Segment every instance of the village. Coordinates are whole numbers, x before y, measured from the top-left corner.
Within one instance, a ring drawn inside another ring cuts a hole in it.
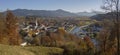
[[[48,33],[57,33],[59,29],[61,29],[68,33],[69,33],[82,39],[87,36],[91,38],[95,38],[97,35],[97,33],[99,33],[101,29],[101,27],[99,26],[95,26],[94,21],[90,20],[82,20],[68,19],[54,20],[56,19],[44,19],[40,22],[39,23],[39,19],[35,19],[35,18],[31,20],[31,16],[30,18],[26,18],[30,20],[31,21],[21,22],[19,29],[20,28],[19,32],[22,36],[23,41],[24,40],[22,44],[21,45],[25,46],[23,44],[27,45],[29,43],[30,44],[33,40],[36,36],[37,37],[40,38],[51,34]],[[80,23],[80,22],[84,22],[88,23],[86,22],[91,22],[91,23],[83,25],[79,25]]]

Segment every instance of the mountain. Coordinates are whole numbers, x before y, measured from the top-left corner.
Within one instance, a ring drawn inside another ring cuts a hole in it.
[[[86,12],[80,12],[76,13],[77,15],[82,16],[86,16],[90,17],[98,14],[106,14],[104,12],[96,11],[88,12],[84,11]]]
[[[105,13],[96,11],[90,12],[82,12],[74,13],[60,9],[56,10],[35,10],[21,9],[16,9],[14,10],[10,10],[15,14],[13,15],[20,16],[32,16],[45,17],[81,17],[85,16],[89,17],[99,14],[103,14]],[[2,13],[6,14],[6,10],[5,12]]]
[[[99,14],[89,17],[92,19],[93,19],[101,21],[105,19],[113,20],[116,16],[115,14],[117,13],[113,12],[109,12],[104,14]],[[119,13],[120,15],[120,12]],[[119,15],[119,17],[120,17],[120,16]]]
[[[15,9],[17,10],[12,10],[13,13],[17,16],[35,16],[48,17],[75,17],[79,15],[66,11],[62,10],[63,9],[53,10],[35,10],[21,9]],[[5,11],[4,13],[6,13]]]
[[[100,21],[102,21],[104,18],[105,20],[106,14],[98,14],[93,16],[92,16],[89,18],[94,19]]]

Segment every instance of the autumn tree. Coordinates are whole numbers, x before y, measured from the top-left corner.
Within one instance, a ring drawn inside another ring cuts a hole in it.
[[[8,10],[6,16],[6,22],[5,20],[6,24],[6,32],[8,36],[9,37],[6,37],[10,39],[8,40],[10,45],[16,45],[20,44],[20,38],[18,32],[18,25],[17,21],[18,23],[17,17],[14,16],[12,12]]]
[[[4,31],[5,31],[5,19],[4,15],[0,13],[0,43],[3,44],[8,44],[5,42],[8,42],[4,40],[6,39],[5,36],[6,35]]]

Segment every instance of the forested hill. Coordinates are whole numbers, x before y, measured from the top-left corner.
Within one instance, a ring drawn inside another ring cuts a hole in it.
[[[102,12],[96,12],[98,11],[94,12],[82,12],[74,13],[60,9],[56,10],[36,10],[22,9],[17,9],[13,10],[10,10],[17,16],[33,16],[46,17],[77,17],[86,16],[90,17],[100,13]],[[5,15],[6,12],[7,11],[3,12]]]

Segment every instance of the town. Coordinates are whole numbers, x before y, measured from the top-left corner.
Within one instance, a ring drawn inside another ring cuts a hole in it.
[[[27,19],[27,21],[21,22],[20,27],[20,33],[23,37],[24,41],[21,45],[23,44],[27,45],[28,42],[29,44],[33,41],[34,37],[38,37],[40,38],[45,36],[49,33],[53,33],[58,32],[59,29],[61,29],[65,30],[65,32],[69,33],[78,37],[82,39],[84,39],[84,37],[88,37],[87,36],[91,38],[95,38],[97,35],[97,33],[99,33],[101,29],[102,29],[100,25],[96,25],[95,23],[98,23],[94,21],[89,19],[87,20],[83,19],[85,20],[68,19],[63,19],[59,20],[53,19],[46,19],[44,18],[41,22],[41,19],[33,17],[28,17],[24,19]],[[80,23],[82,22],[85,22],[83,23],[82,24],[81,26]]]

